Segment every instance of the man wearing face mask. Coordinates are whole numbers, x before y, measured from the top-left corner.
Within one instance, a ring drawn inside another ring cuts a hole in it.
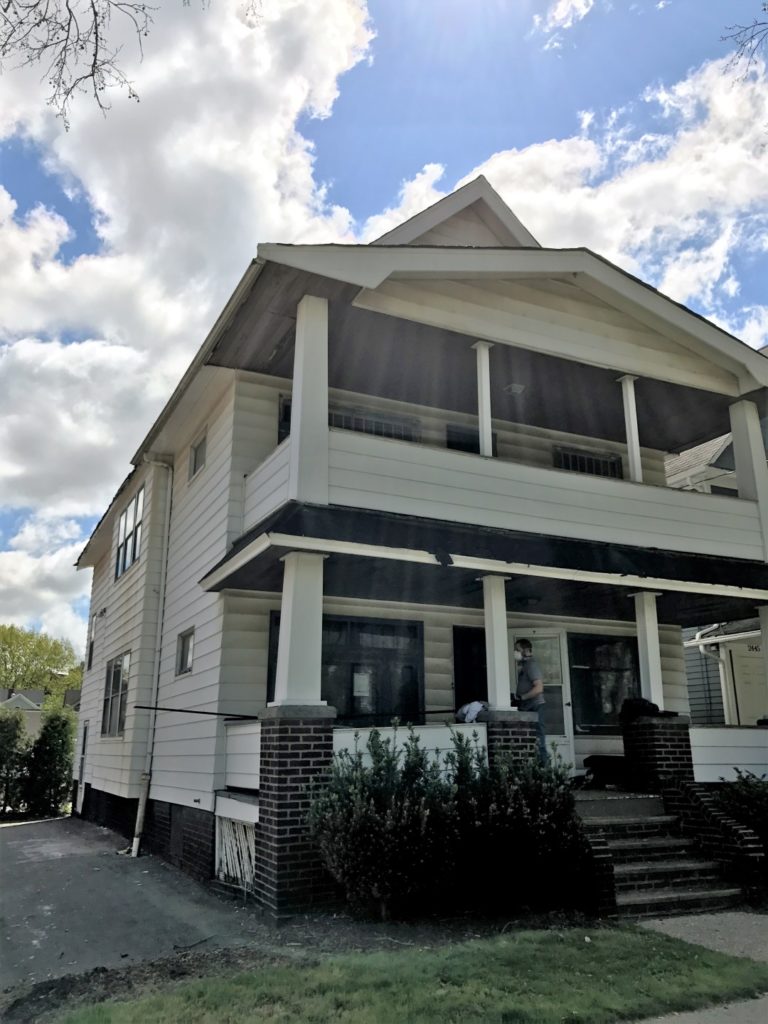
[[[549,760],[546,745],[546,738],[543,720],[543,710],[545,702],[543,677],[540,668],[533,657],[531,641],[521,638],[516,641],[514,648],[514,657],[517,664],[517,689],[516,694],[519,710],[526,712],[533,712],[537,714],[538,754],[540,763],[545,766]]]

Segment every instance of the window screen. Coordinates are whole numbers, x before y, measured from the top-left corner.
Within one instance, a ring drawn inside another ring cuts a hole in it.
[[[581,449],[556,447],[553,450],[553,460],[555,468],[575,472],[619,479],[623,478],[622,460],[620,455],[596,452]]]

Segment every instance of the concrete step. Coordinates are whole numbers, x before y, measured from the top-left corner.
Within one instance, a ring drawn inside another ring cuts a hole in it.
[[[627,817],[620,818],[608,817],[598,817],[587,819],[584,823],[588,831],[594,831],[599,830],[605,832],[608,839],[616,838],[667,836],[677,831],[678,819],[675,815],[658,814],[653,816]]]
[[[653,795],[610,792],[595,790],[584,790],[576,794],[575,800],[577,813],[583,820],[588,821],[594,818],[608,818],[639,817],[645,815],[659,815],[664,813],[664,806],[660,797]]]
[[[740,888],[722,885],[714,887],[690,887],[669,889],[660,892],[651,890],[638,892],[617,893],[617,909],[620,916],[626,918],[653,917],[671,916],[677,914],[705,912],[723,909],[737,905],[743,901],[743,895]]]
[[[634,892],[653,889],[658,890],[705,886],[721,884],[720,869],[718,862],[699,859],[680,859],[674,860],[661,860],[615,864],[614,877],[617,892]]]
[[[661,836],[618,838],[608,838],[607,843],[615,864],[634,862],[643,862],[651,860],[669,860],[690,859],[695,856],[695,845],[692,839],[668,836]]]

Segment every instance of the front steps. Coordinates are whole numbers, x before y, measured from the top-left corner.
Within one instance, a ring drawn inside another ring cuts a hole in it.
[[[603,834],[613,859],[617,912],[623,918],[656,917],[724,909],[742,903],[743,897],[741,889],[723,880],[719,863],[700,855],[693,840],[682,835],[677,817],[665,814],[661,798],[651,795],[596,791],[581,791],[576,798],[576,809],[590,832]]]

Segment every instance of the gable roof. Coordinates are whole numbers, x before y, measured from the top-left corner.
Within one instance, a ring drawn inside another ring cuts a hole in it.
[[[667,455],[665,459],[665,470],[668,478],[675,477],[682,475],[689,476],[702,471],[714,464],[723,451],[730,444],[730,434],[725,434],[676,454]]]
[[[483,175],[468,183],[373,241],[370,245],[423,245],[460,244],[495,247],[539,247],[539,243],[505,203]]]
[[[17,693],[1,703],[0,706],[7,709],[18,709],[24,711],[41,711],[40,705],[34,703],[22,693]]]

